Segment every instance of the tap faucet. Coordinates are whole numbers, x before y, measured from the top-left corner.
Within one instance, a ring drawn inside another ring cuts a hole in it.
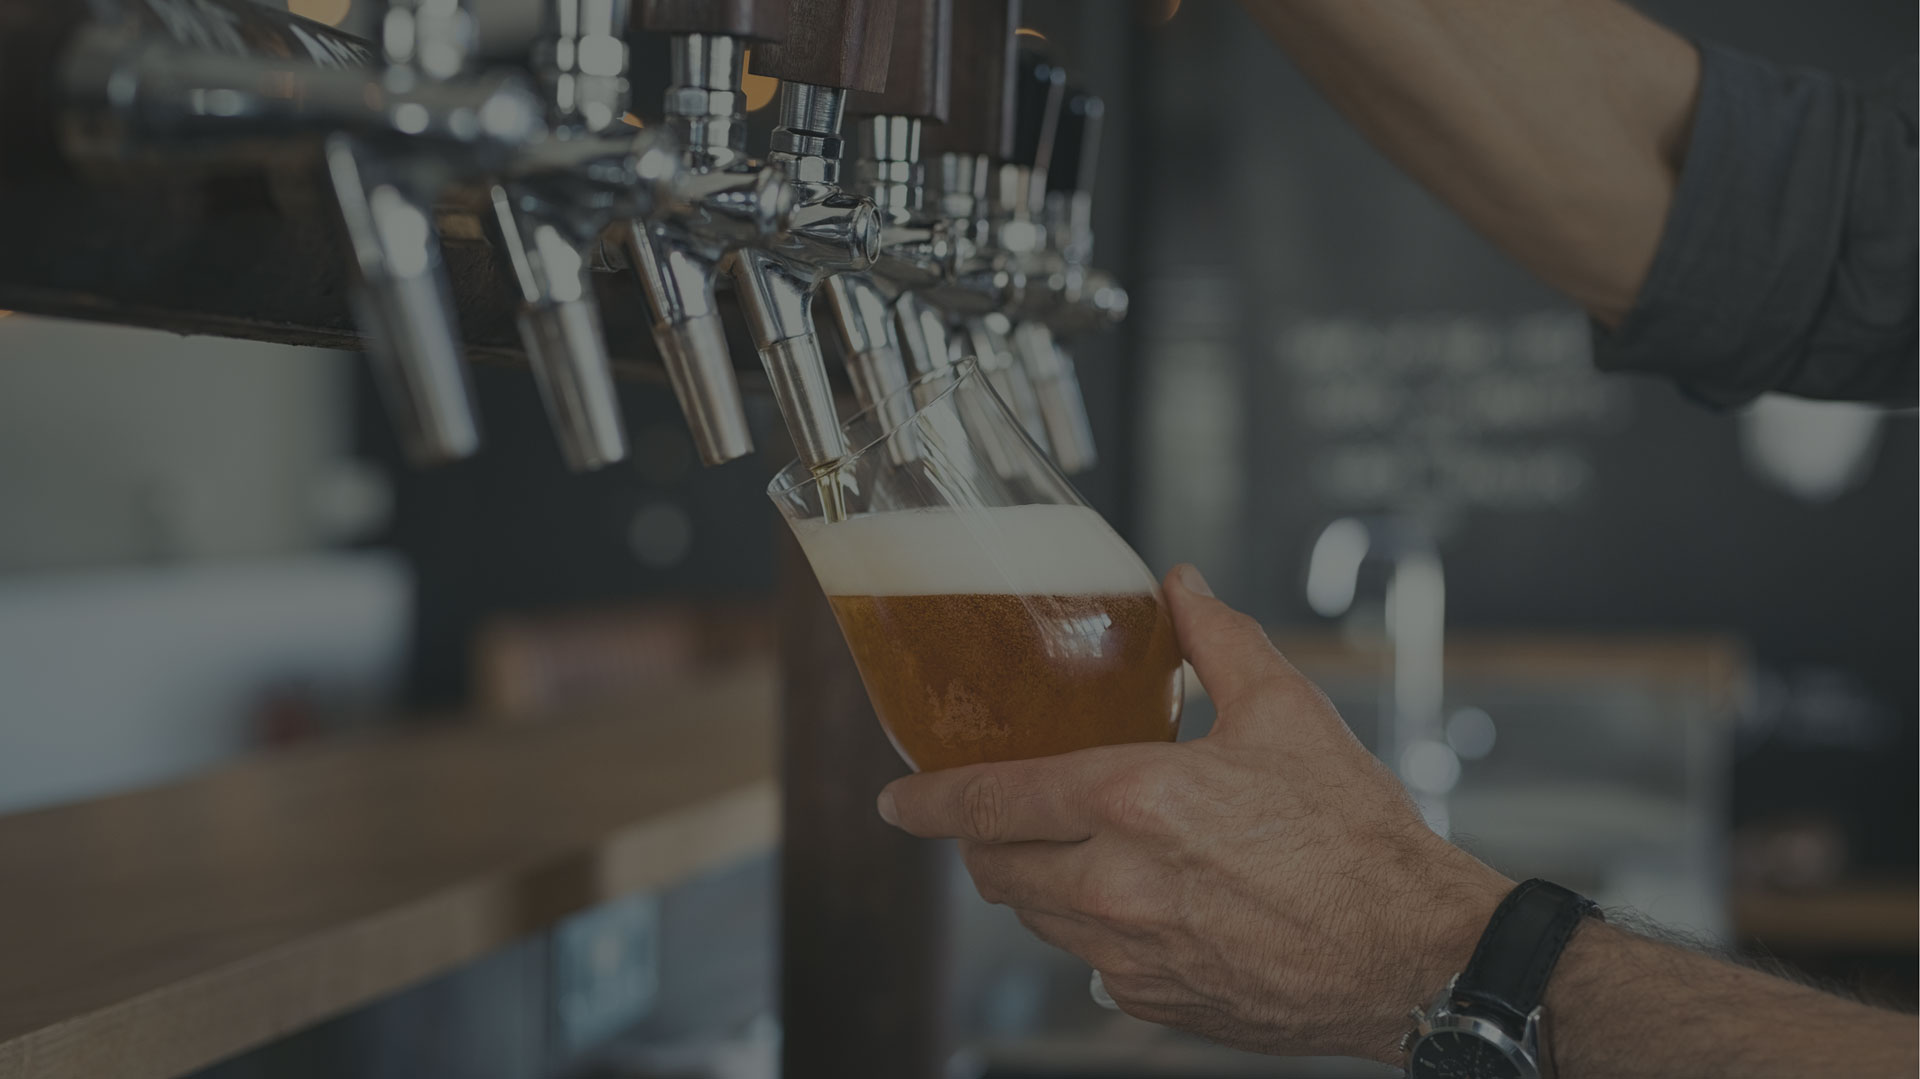
[[[855,138],[860,152],[854,166],[854,186],[875,203],[883,220],[878,256],[870,270],[841,273],[827,280],[827,295],[846,348],[849,375],[861,404],[869,407],[890,397],[911,378],[949,369],[944,330],[936,340],[929,340],[925,309],[914,291],[950,280],[963,242],[951,236],[947,223],[925,212],[919,148],[922,119],[898,114],[860,117]]]
[[[771,244],[736,250],[730,270],[777,404],[785,417],[799,457],[817,472],[829,468],[847,452],[812,312],[815,296],[837,275],[871,269],[880,253],[882,218],[873,201],[854,194],[840,183],[844,141],[841,131],[849,90],[878,91],[886,88],[886,52],[893,35],[896,11],[894,0],[794,0],[789,15],[798,33],[792,40],[763,51],[755,69],[781,79],[778,123],[770,142],[769,162],[783,172],[797,193],[787,230]]]
[[[368,341],[368,354],[407,453],[419,465],[468,457],[479,447],[480,433],[465,368],[450,285],[443,263],[433,204],[440,191],[474,164],[406,136],[426,129],[429,117],[413,110],[396,111],[395,121],[403,133],[399,139],[344,130],[327,137],[324,150],[326,169],[354,259],[355,278],[348,300]],[[472,17],[460,0],[388,0],[378,26],[384,67],[377,76],[384,90],[405,94],[426,84],[451,82],[464,74],[476,40]]]
[[[1128,293],[1109,275],[1088,265],[1092,250],[1091,195],[1104,102],[1081,87],[1068,87],[1060,107],[1047,170],[1038,184],[1046,189],[1038,244],[1024,259],[1028,316],[1015,326],[1014,349],[1032,376],[1060,466],[1070,474],[1086,470],[1097,462],[1097,450],[1073,358],[1061,336],[1086,329],[1113,325],[1125,316]]]
[[[668,136],[644,131],[628,139],[608,135],[626,112],[626,0],[545,0],[543,33],[533,48],[533,66],[545,95],[551,125],[549,138],[524,152],[490,189],[491,228],[503,270],[519,296],[518,330],[568,467],[580,472],[603,467],[626,457],[626,437],[591,275],[594,252],[602,234],[617,217],[636,218],[650,213],[677,180],[681,165]]]
[[[729,31],[759,29],[725,22],[715,10],[714,19],[675,23],[657,3],[646,12],[652,27],[675,31],[670,43],[671,82],[666,94],[666,122],[683,144],[684,175],[677,204],[666,213],[630,220],[625,237],[626,250],[639,275],[654,315],[654,338],[703,463],[714,466],[750,453],[753,443],[716,299],[716,281],[736,250],[770,244],[788,228],[797,194],[782,172],[750,161],[745,153],[744,36]]]
[[[314,146],[351,255],[350,303],[405,449],[416,462],[429,463],[470,455],[480,441],[434,217],[434,200],[452,182],[485,174],[546,135],[540,99],[517,73],[468,72],[473,22],[457,0],[392,0],[381,9],[377,43],[291,19],[261,41],[234,28],[257,25],[268,16],[234,0],[202,0],[198,10],[209,18],[186,29],[135,4],[83,27],[63,59],[63,144],[68,157],[91,175],[111,174],[137,158],[217,172],[238,168],[285,170]]]
[[[958,248],[954,272],[945,280],[920,290],[920,299],[942,315],[944,334],[929,328],[921,334],[922,340],[946,339],[950,360],[972,354],[982,372],[1036,443],[1049,450],[1048,432],[1032,382],[1014,355],[1008,311],[1018,309],[1027,285],[1021,268],[1002,246],[993,211],[999,165],[1016,154],[1016,123],[1010,114],[1017,99],[1012,85],[1018,0],[976,0],[956,9],[953,22],[954,53],[969,60],[952,72],[952,114],[945,125],[927,130],[924,140],[937,216],[946,222]]]
[[[1112,327],[1125,319],[1129,306],[1129,294],[1110,274],[1093,266],[1092,198],[1105,108],[1103,99],[1081,87],[1069,86],[1061,113],[1051,166],[1047,174],[1046,218],[1049,247],[1059,255],[1062,276],[1045,319],[1058,335],[1069,335]]]
[[[1385,596],[1386,634],[1392,650],[1391,694],[1378,731],[1379,756],[1395,769],[1436,831],[1447,834],[1446,796],[1459,781],[1460,761],[1445,739],[1443,724],[1445,611],[1444,575],[1439,553],[1428,529],[1405,517],[1385,520],[1342,518],[1326,526],[1314,544],[1309,560],[1306,589],[1310,606],[1324,617],[1341,617],[1354,607],[1363,568],[1370,562],[1384,562],[1388,568]]]
[[[1015,371],[1030,385],[1032,425],[1045,432],[1045,443],[1063,472],[1073,474],[1092,467],[1095,455],[1090,425],[1076,379],[1063,366],[1042,316],[1062,282],[1062,260],[1050,247],[1043,209],[1049,169],[1059,132],[1066,77],[1064,69],[1036,48],[1022,47],[1017,52],[1015,127],[1012,153],[994,169],[990,186],[989,241],[1014,267],[1019,287],[1003,314],[1011,323],[1005,338]]]
[[[850,380],[863,407],[889,401],[895,414],[884,417],[890,426],[909,416],[915,403],[895,393],[910,379],[920,379],[924,396],[936,394],[942,385],[932,377],[951,369],[944,321],[920,299],[918,291],[948,282],[970,245],[926,205],[921,146],[924,124],[946,121],[950,99],[952,0],[901,0],[896,13],[895,40],[883,92],[851,94],[848,108],[855,116],[851,189],[875,202],[882,219],[879,256],[870,270],[841,273],[827,280],[826,292],[844,346]]]

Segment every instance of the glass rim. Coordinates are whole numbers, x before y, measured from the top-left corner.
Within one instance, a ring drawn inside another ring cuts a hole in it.
[[[939,379],[946,379],[946,384],[939,393],[923,402],[914,396],[915,408],[896,423],[883,423],[881,432],[857,449],[852,449],[838,462],[843,467],[865,456],[881,446],[934,407],[950,397],[966,379],[980,374],[979,363],[969,355],[943,369],[916,376],[872,404],[859,410],[840,423],[840,429],[843,434],[869,418],[880,414],[887,404]],[[825,474],[815,474],[796,456],[779,469],[767,487],[769,497],[778,498],[818,484]]]

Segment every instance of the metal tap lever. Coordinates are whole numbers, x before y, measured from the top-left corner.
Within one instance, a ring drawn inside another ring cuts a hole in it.
[[[1125,317],[1128,295],[1111,275],[1089,265],[1092,250],[1091,203],[1104,102],[1083,88],[1069,86],[1060,116],[1046,183],[1045,221],[1047,288],[1037,299],[1038,317],[1023,323],[1015,337],[1033,370],[1051,423],[1077,434],[1056,440],[1056,452],[1064,469],[1072,473],[1094,465],[1096,449],[1072,355],[1060,337],[1083,330],[1110,327]]]
[[[796,202],[788,231],[770,246],[738,250],[730,268],[761,358],[801,459],[819,473],[844,457],[847,451],[811,311],[816,292],[837,274],[869,270],[878,255],[882,220],[872,201],[850,193],[840,185],[841,128],[848,90],[872,92],[884,89],[896,12],[896,0],[795,0],[790,6],[789,39],[762,51],[755,68],[780,80],[780,120],[770,140],[769,161],[796,186]]]
[[[921,144],[924,122],[944,122],[950,111],[952,0],[902,0],[896,14],[896,39],[883,92],[851,94],[848,108],[855,113],[851,188],[874,201],[883,218],[880,255],[870,271],[842,274],[829,280],[826,291],[845,347],[849,376],[864,407],[895,398],[899,421],[911,412],[912,402],[892,396],[911,378],[938,374],[949,368],[948,346],[942,322],[930,318],[913,291],[952,281],[959,260],[971,247],[951,234],[948,223],[926,209]]]
[[[1018,265],[1023,283],[1011,343],[1019,365],[1032,383],[1034,400],[1056,461],[1069,475],[1087,470],[1096,462],[1096,452],[1090,420],[1071,357],[1057,343],[1045,317],[1057,303],[1066,278],[1066,262],[1052,245],[1043,205],[1056,149],[1065,130],[1063,114],[1066,95],[1064,70],[1037,50],[1021,49],[1017,71],[1018,100],[1014,157],[997,172],[993,204],[994,238]]]
[[[473,22],[457,0],[391,0],[380,8],[378,46],[295,18],[282,23],[273,47],[255,47],[234,29],[254,18],[219,0],[201,0],[199,11],[214,17],[203,26],[228,32],[183,34],[173,21],[156,31],[144,9],[127,5],[119,18],[86,26],[62,62],[67,105],[63,136],[68,154],[90,171],[105,171],[142,157],[214,170],[304,162],[299,149],[315,147],[353,259],[349,299],[404,445],[414,461],[431,462],[466,456],[480,441],[432,209],[443,188],[458,179],[491,174],[546,135],[540,100],[521,75],[466,72],[473,41]]]
[[[342,133],[328,137],[325,147],[326,166],[357,271],[349,297],[355,319],[368,340],[368,354],[392,420],[410,459],[421,466],[466,457],[478,449],[480,435],[465,371],[450,289],[431,210],[437,184],[354,136]]]
[[[846,448],[812,314],[812,305],[817,289],[834,274],[871,268],[879,252],[880,216],[871,201],[848,194],[836,185],[838,162],[811,153],[775,150],[774,164],[785,169],[797,192],[788,230],[770,246],[739,249],[731,260],[732,275],[777,403],[788,423],[798,455],[813,468],[825,468],[846,455]],[[838,152],[839,90],[796,83],[782,83],[782,127],[775,132],[775,144]],[[816,125],[813,129],[787,127],[788,122]]]
[[[578,472],[603,467],[626,457],[627,441],[591,276],[592,251],[616,215],[645,216],[680,169],[678,155],[669,151],[670,138],[646,131],[631,139],[603,135],[626,113],[625,0],[546,0],[544,33],[533,48],[533,61],[556,137],[526,153],[491,190],[492,234],[502,255],[501,266],[519,296],[518,329],[568,467]]]
[[[744,49],[741,38],[713,30],[736,28],[742,12],[716,8],[689,22],[689,11],[666,11],[655,1],[644,9],[650,27],[679,30],[671,40],[671,81],[665,97],[667,124],[682,141],[685,169],[673,205],[647,219],[631,218],[624,239],[654,314],[653,334],[702,462],[717,465],[752,452],[753,442],[716,301],[716,280],[735,249],[769,243],[787,226],[796,193],[779,171],[752,163],[746,157],[743,95]],[[741,28],[759,25],[749,18]]]
[[[432,206],[458,167],[439,154],[422,151],[407,132],[398,138],[374,140],[342,132],[327,138],[326,165],[353,250],[356,272],[349,300],[369,341],[368,354],[385,393],[389,411],[410,458],[420,465],[467,457],[477,450],[480,438]],[[463,74],[475,41],[474,23],[465,5],[454,0],[388,0],[380,20],[379,40],[385,64],[376,77],[387,89],[406,93],[421,84],[452,80]],[[426,127],[425,116],[399,119],[400,128]]]
[[[1013,157],[1019,124],[1014,114],[1014,44],[1018,5],[1014,0],[978,0],[955,9],[952,30],[955,53],[969,59],[952,70],[952,119],[946,126],[927,129],[924,140],[937,217],[945,221],[957,249],[954,272],[948,279],[920,289],[919,304],[910,305],[900,321],[902,330],[931,323],[922,308],[929,305],[945,317],[951,359],[971,354],[1035,441],[1046,449],[1048,438],[1028,377],[1014,357],[1006,312],[1017,309],[1026,284],[1019,264],[1002,245],[991,210],[1002,163]],[[932,342],[933,333],[920,333],[922,340]],[[913,332],[905,333],[911,354]]]

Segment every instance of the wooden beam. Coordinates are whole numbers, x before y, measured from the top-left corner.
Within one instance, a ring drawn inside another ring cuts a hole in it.
[[[349,262],[332,212],[315,192],[271,193],[261,177],[183,185],[158,178],[152,182],[104,187],[49,177],[11,183],[0,200],[0,309],[209,335],[353,350],[365,347],[347,305]],[[465,345],[475,359],[524,363],[512,296],[486,242],[448,242],[445,253]],[[650,333],[650,316],[639,282],[631,271],[594,275],[605,331],[621,375],[656,381],[665,379]]]

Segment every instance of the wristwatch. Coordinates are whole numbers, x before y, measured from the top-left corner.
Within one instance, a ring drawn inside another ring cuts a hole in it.
[[[1559,885],[1536,879],[1519,884],[1495,910],[1468,964],[1426,1008],[1412,1010],[1413,1028],[1404,1039],[1409,1079],[1554,1079],[1543,998],[1551,973],[1572,934],[1584,918],[1601,916],[1595,903]]]

